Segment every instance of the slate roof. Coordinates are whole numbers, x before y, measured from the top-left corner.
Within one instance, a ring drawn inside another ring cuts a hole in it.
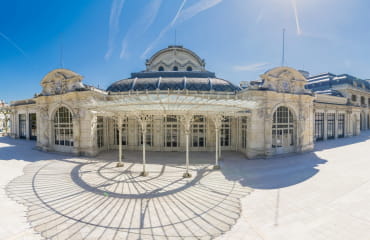
[[[238,91],[241,89],[226,80],[217,78],[214,73],[205,71],[206,72],[146,72],[132,73],[131,78],[118,81],[110,85],[107,89],[107,91],[115,92],[136,91],[151,91],[159,89],[160,90],[179,90],[202,91],[234,92]]]
[[[305,86],[306,89],[310,89],[314,92],[332,95],[337,96],[342,96],[339,92],[333,89],[333,87],[341,85],[350,85],[353,87],[366,91],[370,91],[370,83],[365,80],[357,78],[348,74],[337,75],[330,73],[325,73],[316,75],[307,78],[308,82]]]

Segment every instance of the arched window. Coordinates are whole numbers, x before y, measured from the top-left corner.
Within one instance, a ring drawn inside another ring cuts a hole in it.
[[[164,71],[164,67],[162,66],[161,65],[158,69],[158,71]]]
[[[178,71],[178,67],[176,66],[174,66],[173,69],[173,71]]]
[[[192,71],[192,67],[190,66],[188,66],[187,69],[187,71]]]
[[[60,107],[55,114],[54,119],[54,127],[55,143],[56,145],[73,146],[73,128],[72,115],[70,111],[65,107]]]
[[[272,136],[272,147],[275,148],[286,148],[292,146],[294,146],[294,126],[293,115],[292,113],[287,107],[281,106],[274,113],[273,117]]]

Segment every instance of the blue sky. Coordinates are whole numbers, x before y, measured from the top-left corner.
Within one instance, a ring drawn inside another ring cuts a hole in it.
[[[175,0],[72,0],[54,1],[0,0],[0,98],[8,101],[31,98],[36,93],[41,93],[40,82],[44,75],[53,69],[63,66],[84,76],[84,82],[104,89],[115,81],[129,77],[131,72],[145,70],[145,60],[157,51],[175,43],[175,29],[177,33],[177,43],[194,51],[205,60],[207,69],[216,72],[217,76],[228,80],[236,84],[245,80],[256,80],[265,70],[281,65],[282,28],[286,28],[286,65],[300,69],[304,69],[314,74],[323,72],[348,73],[361,78],[370,78],[369,58],[370,54],[370,2],[365,0]]]

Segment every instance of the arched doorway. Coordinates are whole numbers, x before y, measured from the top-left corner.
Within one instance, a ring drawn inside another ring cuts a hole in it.
[[[295,147],[295,141],[296,143],[295,135],[296,129],[293,114],[287,107],[281,106],[275,111],[273,115],[272,134],[272,147],[275,151],[276,154],[286,153],[294,151]]]

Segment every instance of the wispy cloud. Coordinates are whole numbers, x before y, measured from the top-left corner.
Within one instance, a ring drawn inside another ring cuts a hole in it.
[[[177,24],[179,24],[188,20],[192,18],[200,13],[213,7],[217,5],[223,1],[224,0],[200,0],[196,2],[196,3],[185,9],[184,8],[184,7],[187,2],[187,0],[183,0],[181,4],[178,9],[176,14],[172,20],[167,26],[162,29],[158,36],[146,49],[142,55],[142,58],[146,58],[148,54],[158,43],[167,32],[173,27]]]
[[[263,70],[267,68],[270,64],[270,63],[263,62],[261,63],[257,63],[246,65],[238,65],[233,67],[234,70],[237,71],[251,71],[249,72]]]
[[[291,0],[292,2],[292,6],[294,11],[296,26],[297,30],[297,34],[300,35],[302,34],[300,23],[299,15],[298,14],[297,4],[296,0]]]
[[[221,0],[201,0],[194,4],[189,7],[182,12],[178,20],[179,23],[190,19],[200,13],[217,5],[223,1]]]
[[[174,26],[184,7],[187,1],[188,0],[183,0],[175,16],[169,24],[164,28],[161,31],[155,40],[151,42],[151,43],[146,49],[142,55],[141,57],[143,58],[147,58],[146,57],[150,51],[154,48],[162,37]]]
[[[158,15],[162,0],[152,0],[150,4],[145,8],[142,15],[141,16],[140,20],[130,27],[122,41],[121,48],[120,58],[124,58],[125,57],[127,53],[128,43],[130,39],[135,38],[146,32],[153,23]]]
[[[0,37],[2,37],[4,39],[15,48],[23,55],[26,57],[27,57],[27,55],[23,49],[17,45],[14,41],[4,34],[5,33],[0,32]]]
[[[113,0],[110,14],[109,25],[108,47],[105,57],[106,60],[110,58],[113,52],[114,48],[115,39],[117,35],[119,32],[119,21],[122,11],[125,0]]]

